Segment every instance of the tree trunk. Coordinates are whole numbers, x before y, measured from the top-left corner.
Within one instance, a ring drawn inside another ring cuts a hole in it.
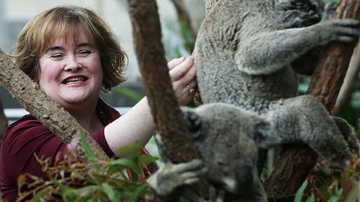
[[[155,0],[128,0],[130,16],[132,24],[134,42],[137,56],[146,91],[151,109],[156,125],[157,129],[161,136],[165,147],[166,156],[173,162],[186,162],[198,157],[198,153],[192,146],[192,139],[189,132],[186,127],[183,116],[171,85],[168,69],[163,47],[161,41],[161,28],[159,18],[157,11],[158,9]]]
[[[72,146],[76,146],[81,135],[82,134],[86,134],[86,140],[96,156],[101,159],[106,159],[108,158],[105,153],[93,139],[89,135],[86,130],[82,128],[75,118],[71,116],[68,112],[61,108],[41,91],[37,83],[33,81],[23,72],[15,67],[14,63],[9,56],[8,56],[0,49],[0,84],[9,91],[9,92],[26,110],[34,116],[45,126],[62,140],[66,144],[72,144]],[[80,159],[86,161],[86,158],[83,153],[80,153]]]
[[[307,175],[316,163],[317,155],[309,147],[300,145],[289,145],[284,147],[283,151],[277,164],[266,183],[266,187],[269,199],[275,199],[292,196],[306,179]],[[346,73],[353,50],[356,43],[348,44],[335,42],[328,45],[320,59],[319,64],[312,79],[309,89],[309,93],[315,96],[318,100],[322,102],[330,112],[335,103],[341,86]],[[360,19],[360,1],[356,0],[341,0],[338,5],[333,18],[349,18]]]

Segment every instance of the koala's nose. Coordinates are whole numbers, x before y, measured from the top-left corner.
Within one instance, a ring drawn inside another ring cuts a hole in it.
[[[253,182],[252,167],[250,166],[242,166],[236,170],[236,177],[238,185],[238,191],[242,193],[239,194],[246,194],[248,189],[249,190],[250,190],[252,186]]]

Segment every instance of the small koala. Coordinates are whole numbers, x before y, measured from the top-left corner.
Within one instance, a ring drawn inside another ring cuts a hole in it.
[[[257,145],[265,146],[268,144],[274,144],[279,142],[276,136],[269,136],[269,130],[270,124],[256,115],[245,111],[237,107],[228,104],[219,103],[215,104],[208,104],[202,105],[194,109],[185,107],[183,109],[186,124],[192,135],[195,148],[199,151],[201,158],[187,163],[173,164],[167,160],[166,156],[163,156],[161,139],[157,135],[157,142],[161,156],[165,163],[155,174],[148,179],[149,184],[154,188],[159,195],[165,196],[166,201],[239,201],[237,200],[259,202],[266,201],[266,196],[262,185],[257,175]],[[196,182],[201,178],[202,184],[202,194],[198,195],[193,189],[199,187],[196,185],[190,186],[188,185]]]
[[[223,201],[242,201],[257,202],[268,201],[257,171],[258,148],[267,148],[287,143],[303,142],[307,144],[319,154],[325,158],[336,162],[351,154],[342,136],[331,136],[332,133],[342,133],[346,137],[351,136],[351,131],[346,122],[338,118],[334,118],[327,113],[324,107],[311,96],[302,96],[299,100],[283,100],[290,103],[278,103],[285,105],[288,109],[280,108],[280,112],[269,111],[269,114],[258,115],[231,104],[221,103],[204,104],[196,108],[182,108],[187,126],[193,138],[194,147],[200,152],[200,160],[195,160],[187,163],[173,164],[169,162],[162,152],[161,140],[157,139],[161,156],[166,163],[156,174],[149,178],[148,182],[159,194],[169,197],[176,196],[171,201]],[[189,186],[197,181],[202,178],[202,196],[196,195],[193,189],[197,185]],[[328,122],[329,127],[320,129],[315,125],[323,122]]]

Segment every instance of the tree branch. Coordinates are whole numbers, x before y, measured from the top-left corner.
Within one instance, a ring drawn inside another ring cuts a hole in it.
[[[354,52],[351,58],[349,67],[345,76],[343,84],[340,90],[339,95],[333,108],[331,113],[336,116],[339,116],[342,112],[345,106],[349,101],[350,100],[352,95],[355,90],[356,84],[356,82],[359,76],[360,70],[360,50],[359,41],[356,47],[355,46]]]
[[[192,139],[189,132],[186,127],[180,108],[172,88],[169,75],[163,47],[161,41],[161,28],[159,18],[157,11],[158,9],[155,0],[128,0],[130,17],[131,18],[135,48],[146,91],[153,116],[158,130],[162,138],[165,148],[166,156],[175,163],[188,161],[198,157],[198,153],[192,146]]]

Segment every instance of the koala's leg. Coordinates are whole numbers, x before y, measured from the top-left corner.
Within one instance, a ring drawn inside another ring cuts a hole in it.
[[[175,190],[178,187],[182,185],[187,185],[192,184],[198,181],[200,176],[204,175],[207,170],[202,161],[197,159],[192,161],[184,163],[177,164],[173,164],[168,162],[161,166],[159,170],[147,180],[148,184],[160,195],[164,196],[169,194]]]
[[[273,105],[267,116],[268,120],[272,122],[274,131],[274,135],[278,135],[283,143],[292,143],[301,141],[307,144],[321,156],[325,157],[327,159],[332,161],[332,163],[343,163],[343,160],[351,158],[351,153],[349,147],[344,138],[335,121],[328,113],[322,104],[317,101],[313,96],[307,95],[283,100]]]

